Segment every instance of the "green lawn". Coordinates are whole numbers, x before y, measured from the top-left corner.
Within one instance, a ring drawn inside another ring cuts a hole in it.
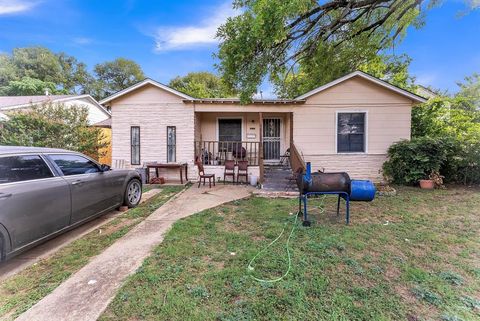
[[[400,188],[396,197],[379,197],[372,203],[354,203],[352,207],[351,226],[344,226],[343,217],[337,217],[334,213],[335,198],[326,198],[326,214],[311,216],[316,223],[308,229],[299,224],[292,240],[292,271],[284,280],[273,284],[254,281],[247,270],[248,263],[253,256],[280,233],[285,222],[292,222],[294,217],[287,214],[296,210],[296,200],[252,198],[236,202],[200,213],[175,223],[163,242],[137,272],[126,282],[100,320],[380,320],[480,320],[480,190],[453,187],[447,190],[423,191],[416,188]],[[280,276],[287,268],[284,246],[288,233],[285,234],[267,255],[256,263],[253,276],[271,278]]]
[[[52,256],[42,260],[17,274],[3,281],[0,285],[0,320],[13,319],[21,313],[25,311],[52,291],[71,275],[87,264],[92,257],[100,253],[125,234],[168,200],[184,188],[183,186],[163,186],[161,192],[137,207],[119,215],[114,219],[61,249]]]

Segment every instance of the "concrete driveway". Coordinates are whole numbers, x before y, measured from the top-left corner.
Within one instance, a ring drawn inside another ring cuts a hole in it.
[[[88,264],[68,279],[52,292],[23,314],[16,320],[68,320],[72,321],[81,320],[96,320],[108,305],[115,295],[117,291],[129,275],[133,274],[151,252],[155,246],[162,242],[165,234],[175,221],[206,209],[214,207],[238,199],[248,197],[254,189],[248,186],[228,185],[218,185],[212,189],[192,187],[172,199],[163,205],[128,233],[99,255],[91,260]]]
[[[83,236],[100,227],[109,222],[123,212],[116,211],[112,211],[84,224],[76,228],[58,236],[29,250],[5,262],[0,263],[0,281],[16,274],[44,258],[48,257],[60,249]],[[149,199],[161,191],[161,189],[151,189],[143,194],[141,203]]]

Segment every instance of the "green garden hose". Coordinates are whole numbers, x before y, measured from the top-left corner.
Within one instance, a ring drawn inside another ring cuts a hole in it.
[[[300,213],[297,211],[293,225],[289,235],[285,246],[287,255],[288,265],[287,271],[281,276],[277,278],[273,279],[266,279],[258,278],[250,274],[250,275],[253,279],[259,282],[270,283],[274,283],[280,281],[286,277],[289,273],[292,265],[291,260],[290,246],[289,245],[293,234],[297,225],[298,217]],[[287,226],[288,222],[286,222],[280,234],[271,242],[254,256],[248,265],[247,270],[250,273],[255,270],[252,265],[259,256],[264,253],[281,238],[284,233]],[[319,204],[320,213],[324,213],[324,202],[326,195],[323,195],[321,198],[320,206]]]

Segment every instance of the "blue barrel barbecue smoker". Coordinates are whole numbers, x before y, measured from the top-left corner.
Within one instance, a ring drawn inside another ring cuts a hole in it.
[[[376,191],[374,184],[368,180],[351,180],[349,176],[346,172],[334,173],[322,173],[324,172],[311,173],[311,162],[306,162],[306,172],[302,175],[298,175],[297,180],[297,184],[299,191],[299,213],[302,213],[302,200],[303,202],[303,226],[310,226],[310,222],[308,219],[308,209],[307,202],[309,197],[316,195],[338,195],[337,206],[337,215],[339,214],[340,200],[342,197],[346,203],[346,224],[349,224],[350,216],[350,201],[363,201],[368,202],[374,199]]]

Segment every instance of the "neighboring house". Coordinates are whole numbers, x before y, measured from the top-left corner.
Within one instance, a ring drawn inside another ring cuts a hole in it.
[[[107,147],[100,150],[99,151],[100,155],[101,155],[98,160],[101,164],[105,164],[110,165],[112,164],[112,160],[111,135],[111,118],[107,119],[99,122],[92,125],[92,126],[96,127],[101,128],[102,133],[103,137],[103,141],[109,143]]]
[[[416,94],[427,99],[427,100],[433,98],[438,97],[439,95],[430,89],[426,87],[421,85],[417,85],[416,92]]]
[[[90,125],[110,118],[110,113],[92,97],[89,95],[39,95],[37,96],[0,96],[0,112],[7,115],[10,112],[21,110],[26,110],[33,105],[36,105],[49,102],[58,103],[62,103],[68,106],[84,106],[88,108],[88,120]]]
[[[337,171],[347,171],[352,178],[382,180],[381,167],[386,158],[388,146],[402,139],[409,139],[411,130],[411,107],[425,99],[367,74],[357,71],[329,83],[294,99],[257,99],[246,105],[241,105],[238,99],[196,99],[150,79],[144,80],[99,102],[112,110],[112,163],[120,163],[132,168],[140,167],[146,162],[185,162],[189,164],[190,179],[196,179],[195,159],[203,161],[207,173],[223,174],[223,160],[245,157],[250,162],[250,174],[262,175],[265,164],[276,164],[289,148],[296,155],[311,163],[314,170]],[[177,178],[177,172],[161,174],[169,178]]]

